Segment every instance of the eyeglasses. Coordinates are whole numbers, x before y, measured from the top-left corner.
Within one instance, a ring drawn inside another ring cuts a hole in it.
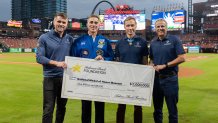
[[[155,27],[157,28],[164,28],[166,26],[162,25],[158,25],[158,26]]]
[[[96,21],[91,21],[88,23],[93,24],[98,24],[100,22]]]

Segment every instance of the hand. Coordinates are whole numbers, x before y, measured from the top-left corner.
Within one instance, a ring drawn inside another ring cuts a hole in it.
[[[104,60],[104,58],[100,55],[99,55],[94,59],[97,60]]]
[[[67,64],[66,63],[62,61],[63,62],[56,62],[55,66],[56,65],[58,67],[67,68]]]
[[[155,65],[153,63],[149,63],[148,65],[154,67]]]
[[[158,65],[154,66],[154,69],[158,72],[161,70],[165,69],[166,67],[165,63],[164,65]]]

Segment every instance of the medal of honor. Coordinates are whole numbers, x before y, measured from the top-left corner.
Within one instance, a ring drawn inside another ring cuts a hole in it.
[[[130,47],[132,45],[133,39],[127,39],[127,42],[128,40]]]

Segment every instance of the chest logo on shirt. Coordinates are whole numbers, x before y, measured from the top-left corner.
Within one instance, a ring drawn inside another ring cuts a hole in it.
[[[171,43],[168,39],[164,45],[171,45]]]
[[[104,52],[105,51],[99,49],[96,51],[96,55],[100,55],[103,56]]]
[[[70,44],[70,42],[68,38],[65,42],[65,43]]]
[[[85,42],[81,42],[81,45],[85,45],[86,43]]]
[[[138,42],[133,46],[136,47],[141,47],[140,43]]]
[[[85,49],[83,50],[82,51],[82,56],[88,56],[89,55],[89,51]]]
[[[105,39],[99,39],[98,44],[97,48],[98,47],[99,48],[103,48],[103,47],[105,44]]]

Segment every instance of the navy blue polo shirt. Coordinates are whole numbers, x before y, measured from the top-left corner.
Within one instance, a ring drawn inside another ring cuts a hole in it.
[[[120,40],[116,43],[115,52],[115,56],[119,58],[120,62],[130,63],[137,64],[143,64],[143,56],[148,56],[148,49],[146,40],[143,39],[143,38],[136,36],[135,36],[131,39],[132,41],[130,44],[127,37],[125,37]]]
[[[55,66],[49,65],[49,63],[51,60],[58,61],[63,61],[65,60],[65,56],[69,56],[70,50],[71,45],[73,41],[73,39],[70,35],[66,34],[64,34],[62,38],[60,37],[58,33],[57,33],[53,30],[51,30],[51,31],[40,36],[40,37],[38,41],[38,45],[36,54],[36,58],[37,62],[43,65],[43,71],[44,77],[62,77],[63,75],[63,68],[60,68]]]
[[[152,40],[150,47],[150,59],[152,59],[154,64],[156,65],[160,65],[165,64],[168,62],[172,61],[178,57],[178,55],[185,54],[185,52],[182,45],[181,41],[178,38],[178,37],[171,35],[167,35],[162,41],[158,38],[157,37]],[[159,72],[163,74],[168,72],[170,71],[173,71],[178,72],[178,64],[177,66],[172,67],[168,67],[167,69],[160,70],[162,71]]]

